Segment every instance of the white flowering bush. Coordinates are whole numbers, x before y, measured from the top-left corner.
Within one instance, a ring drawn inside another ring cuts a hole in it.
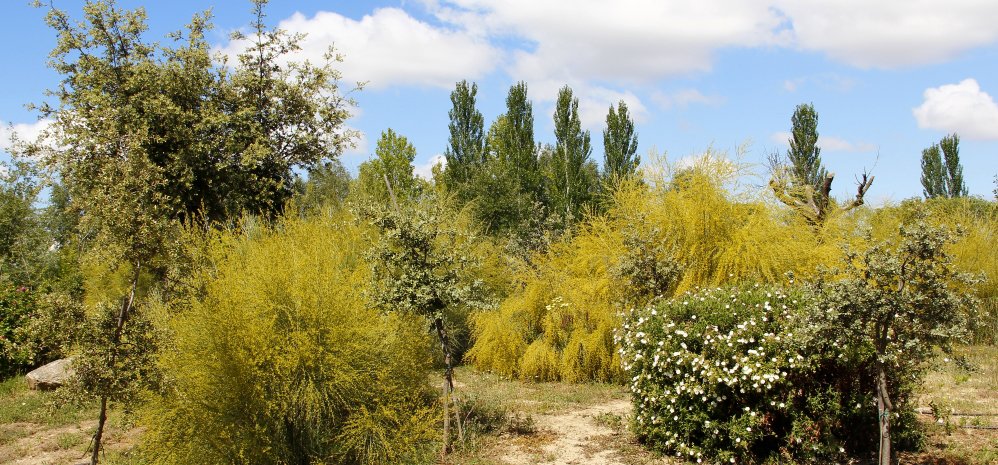
[[[819,343],[806,334],[796,334],[795,328],[807,327],[807,313],[812,300],[803,293],[759,286],[752,288],[700,289],[629,312],[616,336],[622,361],[629,378],[635,409],[635,428],[639,437],[652,448],[699,463],[760,463],[768,460],[787,461],[805,460],[838,461],[850,453],[847,447],[851,418],[869,412],[870,398],[859,390],[854,380],[866,377],[861,373],[850,373],[848,349],[832,341]]]

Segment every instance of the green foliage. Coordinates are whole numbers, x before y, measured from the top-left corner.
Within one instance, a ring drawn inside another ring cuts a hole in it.
[[[146,450],[153,463],[348,463],[352,464],[407,463],[421,460],[430,449],[437,415],[426,376],[432,361],[430,340],[412,319],[401,314],[383,315],[373,309],[364,292],[372,277],[365,255],[373,239],[371,229],[342,210],[306,219],[289,218],[273,228],[245,227],[246,235],[209,234],[204,251],[208,264],[189,277],[189,304],[179,308],[160,308],[155,315],[167,344],[160,353],[159,364],[166,382],[161,392],[146,404]]]
[[[612,330],[620,324],[619,311],[621,305],[642,305],[658,295],[664,298],[695,288],[748,281],[780,282],[787,271],[803,276],[810,275],[818,264],[832,264],[839,252],[837,243],[853,229],[853,218],[836,216],[817,235],[806,222],[775,207],[728,192],[724,183],[736,176],[727,163],[708,163],[706,158],[683,175],[661,182],[643,183],[633,179],[623,183],[614,193],[614,202],[604,217],[593,217],[570,237],[553,242],[547,252],[534,255],[528,264],[514,270],[515,287],[497,309],[473,314],[474,345],[467,357],[478,367],[507,377],[544,380],[587,381],[620,381],[622,376],[612,337]]]
[[[636,155],[638,141],[634,126],[634,121],[628,113],[628,108],[625,102],[621,100],[618,104],[616,110],[611,104],[606,119],[606,127],[603,132],[604,148],[603,184],[614,178],[626,177],[634,175],[640,162],[640,156]]]
[[[862,254],[853,252],[847,253],[843,269],[819,277],[814,286],[815,292],[821,294],[820,309],[810,316],[811,328],[819,339],[834,339],[853,348],[866,356],[855,361],[856,365],[868,366],[877,378],[863,387],[878,397],[878,415],[884,438],[881,447],[884,456],[893,458],[890,452],[892,443],[903,442],[891,434],[895,421],[906,421],[899,413],[912,411],[913,392],[921,383],[927,362],[933,354],[933,348],[941,346],[947,351],[952,342],[964,336],[966,330],[965,307],[972,305],[972,297],[960,291],[956,284],[968,284],[970,279],[957,271],[944,247],[955,240],[948,229],[931,227],[918,214],[913,221],[901,223],[898,241],[877,242]]]
[[[29,336],[26,331],[30,317],[37,307],[37,297],[34,292],[23,286],[16,286],[4,280],[0,280],[0,378],[5,378],[29,366],[33,360],[29,344]]]
[[[921,163],[922,169],[921,181],[925,198],[947,197],[952,198],[967,196],[967,189],[963,179],[962,167],[959,161],[959,137],[955,133],[945,137],[937,144],[923,150]]]
[[[945,177],[945,170],[942,164],[942,159],[940,150],[938,145],[934,145],[922,151],[921,167],[922,171],[921,182],[925,198],[933,198],[947,195]]]
[[[358,181],[358,189],[365,198],[382,205],[398,202],[406,203],[416,198],[421,190],[421,186],[413,171],[412,163],[416,155],[415,147],[405,137],[398,134],[389,128],[382,133],[378,141],[375,153],[376,157],[361,164],[359,168]],[[385,182],[391,183],[391,193]]]
[[[817,127],[818,115],[812,104],[801,104],[796,107],[791,119],[792,129],[787,155],[790,165],[794,187],[799,189],[810,187],[818,191],[827,173],[821,163],[820,154],[820,148],[817,144],[819,137]]]
[[[322,163],[309,171],[307,180],[302,187],[299,208],[304,211],[315,211],[326,205],[340,206],[347,198],[351,181],[350,174],[338,159],[333,160]]]
[[[855,419],[874,416],[869,410],[869,398],[852,387],[857,374],[843,357],[845,347],[834,343],[818,344],[797,331],[806,327],[812,299],[804,293],[757,286],[749,287],[698,289],[629,313],[618,335],[620,350],[629,379],[635,411],[635,428],[640,439],[659,451],[694,462],[721,463],[765,463],[795,461],[841,462],[867,431],[853,429]]]
[[[444,153],[446,164],[444,175],[445,184],[464,202],[471,200],[473,194],[471,187],[467,185],[481,168],[483,161],[485,139],[484,128],[484,118],[476,106],[477,83],[473,83],[469,86],[466,80],[456,83],[455,89],[450,96],[452,107],[448,114],[450,120],[448,146]]]
[[[963,170],[959,160],[959,139],[958,135],[954,133],[947,136],[942,139],[939,144],[943,155],[943,161],[945,168],[945,177],[946,195],[951,198],[960,197],[965,197],[967,194],[967,188],[963,179]]]
[[[598,185],[598,175],[596,165],[589,158],[592,151],[589,132],[583,131],[578,113],[578,99],[574,98],[570,88],[566,85],[559,92],[554,115],[554,122],[556,141],[554,150],[544,152],[540,160],[545,195],[550,211],[561,216],[565,227],[581,219],[585,208],[595,198]]]

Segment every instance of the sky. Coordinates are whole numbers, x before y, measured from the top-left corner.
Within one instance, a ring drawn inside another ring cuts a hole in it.
[[[306,35],[300,57],[318,61],[331,44],[346,58],[338,66],[346,86],[361,80],[368,84],[353,95],[359,103],[348,125],[364,134],[358,145],[340,158],[351,171],[372,156],[379,133],[390,128],[407,137],[417,149],[416,172],[426,175],[447,147],[449,95],[457,81],[468,80],[478,84],[478,105],[488,125],[503,112],[509,85],[524,80],[533,104],[536,141],[554,143],[552,112],[559,87],[569,85],[580,101],[580,116],[593,141],[593,159],[602,162],[602,133],[609,104],[624,100],[636,120],[640,154],[645,161],[661,155],[679,164],[710,149],[753,166],[758,184],[765,184],[767,154],[786,151],[792,112],[799,103],[812,103],[818,113],[822,162],[837,175],[832,194],[844,199],[855,191],[854,179],[866,170],[877,178],[866,199],[873,204],[920,196],[920,152],[951,132],[961,135],[960,154],[969,194],[992,199],[998,165],[998,69],[998,2],[991,0],[627,0],[405,0],[401,1],[275,0],[267,8],[269,24]],[[0,28],[0,54],[7,65],[0,77],[0,143],[6,144],[12,130],[31,138],[45,123],[23,105],[45,101],[44,90],[54,88],[60,77],[45,65],[56,36],[44,23],[44,10],[30,7],[28,0],[4,0],[4,27]],[[148,39],[164,41],[167,33],[181,29],[194,13],[212,8],[216,28],[209,39],[219,53],[234,53],[240,45],[229,40],[230,32],[245,28],[251,20],[249,0],[117,1],[122,8],[145,8],[149,21]],[[83,0],[51,0],[54,5],[80,18]]]

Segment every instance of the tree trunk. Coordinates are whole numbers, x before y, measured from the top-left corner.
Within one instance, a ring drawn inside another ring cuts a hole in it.
[[[115,330],[111,339],[112,348],[111,357],[109,363],[109,367],[113,377],[117,354],[117,349],[120,343],[122,333],[134,301],[135,293],[140,270],[140,263],[136,263],[130,293],[127,299],[123,299],[122,306],[116,321]],[[102,446],[102,438],[107,416],[108,395],[106,392],[101,395],[101,404],[97,428],[93,437],[93,449],[90,464],[95,465],[99,464],[99,456]]]
[[[890,423],[890,418],[893,408],[887,388],[885,369],[882,363],[879,363],[877,377],[877,401],[879,424],[880,439],[879,454],[879,465],[891,465],[893,462],[892,457]]]
[[[445,377],[443,389],[444,393],[444,438],[442,452],[443,456],[447,454],[449,450],[450,440],[450,424],[449,407],[451,395],[453,388],[453,368],[450,343],[448,334],[444,326],[442,318],[438,317],[434,319],[434,325],[444,354],[445,366]]]

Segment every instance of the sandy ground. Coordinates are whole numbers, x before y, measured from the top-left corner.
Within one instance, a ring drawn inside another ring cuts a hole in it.
[[[614,400],[609,402],[590,406],[583,409],[556,414],[533,416],[538,430],[536,436],[541,440],[534,442],[512,442],[500,459],[505,463],[511,465],[580,465],[584,464],[601,465],[628,465],[621,460],[621,451],[614,445],[624,440],[620,432],[597,423],[596,418],[602,414],[610,414],[622,416],[629,414],[631,410],[630,402],[623,400]]]

